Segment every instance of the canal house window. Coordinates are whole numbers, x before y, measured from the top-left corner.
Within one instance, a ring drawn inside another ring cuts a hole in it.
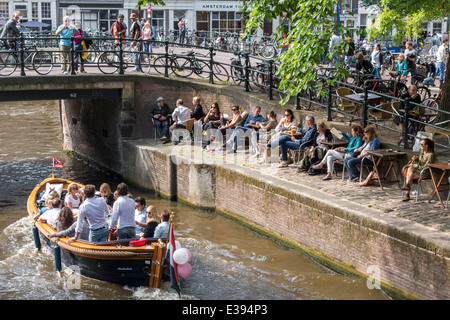
[[[0,2],[0,18],[4,18],[2,19],[7,20],[10,18],[9,11],[9,6],[8,2]]]
[[[32,19],[35,20],[39,19],[39,14],[38,7],[39,3],[35,2],[33,2],[32,5]]]
[[[196,27],[197,31],[209,31],[209,13],[207,12],[202,12],[198,11],[197,13],[196,11],[196,17],[197,25]]]
[[[87,30],[85,29],[97,30],[98,28],[98,17],[97,12],[82,12],[82,29]]]
[[[438,23],[433,23],[433,34],[438,33],[436,34],[440,34],[442,31],[442,23],[440,22],[436,22]]]
[[[41,15],[42,19],[51,19],[51,3],[47,2],[43,2],[42,4],[41,2]]]
[[[162,10],[152,10],[152,17],[151,21],[152,25],[155,29],[155,32],[157,32],[160,30],[164,30],[164,11]]]
[[[235,12],[229,12],[224,11],[224,12],[211,12],[212,27],[212,31],[225,32],[236,32],[240,31],[241,27],[241,13]]]
[[[117,10],[100,10],[100,31],[106,32],[109,33],[110,27],[117,19],[117,18],[119,11]]]
[[[22,23],[28,21],[28,12],[27,5],[26,3],[24,4],[15,4],[14,9],[15,12],[19,14],[20,18],[20,22]]]

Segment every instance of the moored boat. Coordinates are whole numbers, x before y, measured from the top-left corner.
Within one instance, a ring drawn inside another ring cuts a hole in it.
[[[27,211],[34,224],[33,229],[36,246],[39,250],[42,242],[54,249],[55,267],[59,272],[63,264],[76,270],[82,275],[91,278],[133,287],[138,286],[147,286],[153,288],[160,288],[163,271],[166,249],[166,241],[159,239],[147,239],[139,241],[135,239],[97,243],[79,240],[68,243],[69,237],[48,237],[58,231],[44,221],[34,220],[35,213],[39,211],[38,204],[39,198],[50,185],[66,191],[69,184],[75,182],[52,176],[37,185],[30,194],[27,204]],[[78,183],[79,189],[84,186]]]

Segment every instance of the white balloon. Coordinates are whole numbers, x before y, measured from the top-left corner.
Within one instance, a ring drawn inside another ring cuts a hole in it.
[[[188,262],[189,260],[189,253],[183,248],[182,248],[175,250],[175,251],[173,255],[173,259],[177,264],[182,265]]]

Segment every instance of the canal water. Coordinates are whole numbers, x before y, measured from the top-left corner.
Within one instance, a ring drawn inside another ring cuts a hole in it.
[[[149,299],[154,300],[182,299],[191,300],[280,300],[389,299],[382,291],[368,288],[366,279],[336,273],[320,265],[303,253],[286,247],[254,232],[240,224],[217,213],[195,210],[180,203],[163,200],[148,192],[131,188],[133,196],[142,196],[159,211],[167,209],[175,213],[175,236],[180,243],[191,251],[193,271],[191,277],[181,280],[182,296],[178,296],[167,281],[160,289],[125,287],[82,277],[77,287],[67,285],[74,276],[66,270],[59,273],[55,271],[52,252],[44,246],[40,253],[35,250],[32,233],[32,224],[26,213],[26,199],[35,185],[51,174],[53,157],[62,161],[66,167],[56,170],[56,175],[86,184],[91,183],[99,187],[101,183],[107,182],[114,188],[120,181],[80,160],[75,159],[62,152],[62,139],[59,110],[59,103],[55,101],[0,103],[0,300],[17,300],[84,299],[107,300]]]

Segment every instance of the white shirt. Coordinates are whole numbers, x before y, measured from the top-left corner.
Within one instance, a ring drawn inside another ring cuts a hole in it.
[[[49,224],[53,227],[56,227],[56,220],[58,217],[59,213],[61,209],[59,208],[54,208],[46,211],[41,215],[40,214],[40,219],[42,219],[46,220],[48,224]]]
[[[445,47],[443,43],[439,48],[436,54],[436,60],[437,64],[439,62],[444,62],[445,56],[445,50],[446,52]]]
[[[297,126],[297,120],[294,118],[292,122],[288,125],[285,123],[286,119],[286,117],[283,117],[280,121],[275,129],[276,132],[280,132],[289,130],[291,126]]]
[[[76,232],[81,233],[83,230],[83,221],[86,216],[91,230],[98,229],[107,225],[107,218],[109,214],[109,210],[105,201],[103,198],[86,198],[84,202],[80,205],[79,210]]]
[[[189,109],[187,107],[183,106],[179,106],[173,111],[172,115],[172,119],[178,123],[176,124],[186,125],[186,121],[191,118]]]
[[[142,211],[139,211],[137,208],[135,211],[135,221],[136,221],[140,223],[146,223],[147,219],[147,215],[146,208],[147,210],[146,206]],[[144,228],[140,226],[136,225],[136,234],[138,235],[143,232],[144,232]]]
[[[120,229],[128,227],[136,227],[135,220],[135,214],[134,216],[135,208],[135,204],[134,200],[127,196],[120,196],[114,203],[113,207],[112,218],[110,228],[115,227],[117,223],[118,225],[117,229]]]
[[[81,202],[80,194],[77,194],[77,198],[79,199],[75,200],[70,194],[65,198],[67,198],[66,203],[70,203],[72,204],[72,208],[74,208],[74,209],[79,207]]]

